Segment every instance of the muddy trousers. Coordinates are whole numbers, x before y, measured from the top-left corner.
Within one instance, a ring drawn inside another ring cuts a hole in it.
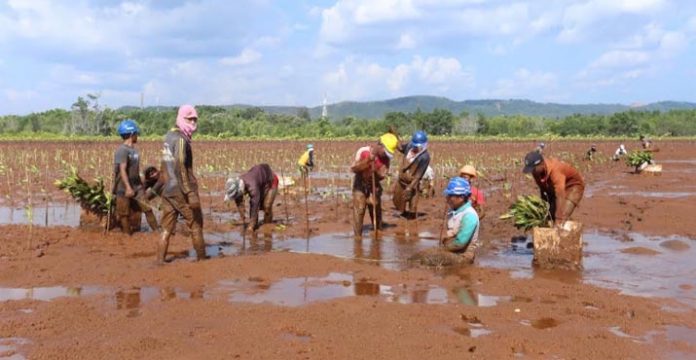
[[[169,244],[169,241],[175,230],[178,216],[181,215],[184,219],[187,226],[191,233],[191,237],[194,249],[198,260],[206,259],[205,244],[203,236],[203,216],[199,196],[195,191],[188,194],[162,198],[162,218],[161,218],[163,233],[158,245],[157,256],[158,263],[164,263]]]
[[[417,206],[419,197],[415,195],[420,194],[420,185],[415,189],[409,193],[406,192],[406,186],[397,181],[394,187],[393,198],[392,198],[395,208],[402,213],[406,211],[413,213],[417,210]]]
[[[465,245],[459,245],[454,242],[454,238],[449,238],[444,241],[444,246],[446,250],[459,255],[463,257],[468,263],[473,263],[475,259],[477,250],[479,246],[479,241],[470,242]]]
[[[273,205],[279,188],[272,188],[264,194],[263,202],[262,205],[263,205],[264,219],[264,224],[269,224],[273,222]],[[258,222],[258,219],[255,220]]]
[[[148,224],[153,231],[159,231],[159,227],[153,211],[149,204],[139,196],[133,198],[129,198],[121,195],[117,195],[116,200],[116,213],[118,218],[118,222],[123,232],[132,235],[132,229],[130,221],[131,214],[134,212],[142,212],[145,214]]]
[[[583,196],[584,192],[584,186],[577,185],[566,189],[566,198],[563,204],[560,204],[561,208],[561,213],[563,217],[562,220],[568,220],[576,208],[579,204]],[[549,210],[553,220],[556,221],[556,215],[557,207],[556,200],[555,196],[549,198],[549,202],[550,208]]]
[[[377,229],[381,229],[382,225],[382,214],[381,201],[382,189],[377,187],[377,195],[375,201],[377,206],[373,208],[373,202],[371,194],[371,191],[363,191],[355,189],[353,191],[353,223],[354,233],[356,237],[361,237],[365,212],[367,210],[370,216],[372,223],[376,225]],[[374,217],[374,212],[376,212],[376,220]]]

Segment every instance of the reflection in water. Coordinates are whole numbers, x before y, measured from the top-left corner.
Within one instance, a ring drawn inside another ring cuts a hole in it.
[[[43,301],[50,301],[57,298],[64,297],[72,297],[92,295],[102,292],[102,288],[89,286],[81,287],[72,287],[57,286],[53,287],[20,288],[0,288],[0,301],[17,300],[21,300],[25,299]]]
[[[308,238],[287,238],[275,236],[271,233],[259,233],[243,237],[237,232],[206,234],[206,240],[209,244],[206,249],[207,255],[212,256],[225,256],[274,251],[288,251],[302,253],[322,254],[372,263],[390,269],[402,270],[408,267],[407,260],[410,256],[422,250],[433,247],[437,244],[430,240],[425,240],[416,235],[388,237],[355,239],[351,234],[336,233],[319,235]],[[189,257],[194,257],[195,253],[192,248],[189,252]]]
[[[627,233],[624,237],[633,240],[627,242],[608,234],[592,231],[583,234],[584,244],[583,271],[539,270],[531,267],[532,253],[527,254],[508,248],[479,257],[479,264],[483,266],[507,269],[511,270],[511,276],[518,278],[546,278],[571,283],[585,283],[618,290],[625,294],[650,297],[656,296],[673,298],[692,307],[696,306],[696,289],[682,286],[696,281],[696,264],[693,260],[696,255],[696,247],[681,246],[680,251],[667,251],[659,245],[668,240],[687,244],[691,242],[688,238],[676,236],[662,237],[649,237],[639,233]],[[621,251],[630,248],[644,248],[652,251],[650,255],[633,254],[629,251]]]

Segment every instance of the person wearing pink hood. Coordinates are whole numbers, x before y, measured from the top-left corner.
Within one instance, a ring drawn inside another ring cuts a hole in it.
[[[197,180],[193,172],[193,156],[191,142],[191,138],[197,127],[198,116],[195,108],[190,105],[183,105],[179,108],[176,120],[176,126],[167,133],[164,140],[164,146],[162,152],[161,175],[164,186],[162,192],[162,236],[157,248],[157,263],[164,264],[166,256],[170,238],[174,233],[178,216],[182,215],[191,233],[192,241],[198,260],[206,259],[205,246],[203,235],[203,218],[197,184]]]

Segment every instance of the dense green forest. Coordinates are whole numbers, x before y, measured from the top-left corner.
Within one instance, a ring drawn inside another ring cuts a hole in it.
[[[380,118],[359,118],[350,116],[339,118],[313,118],[308,108],[297,108],[296,114],[273,113],[258,107],[233,107],[197,106],[200,118],[198,134],[219,137],[262,137],[285,138],[338,137],[355,137],[374,136],[393,124],[404,135],[421,128],[432,135],[454,135],[517,136],[552,134],[563,136],[630,136],[640,134],[650,134],[660,136],[696,136],[696,110],[642,111],[631,110],[609,114],[577,114],[558,118],[524,115],[498,115],[494,116],[464,111],[456,114],[447,109],[417,110],[413,112],[390,112]],[[169,107],[147,108],[123,108],[116,110],[99,106],[98,97],[90,95],[85,98],[80,97],[69,110],[58,109],[21,116],[9,115],[0,117],[0,134],[28,134],[95,135],[114,136],[117,123],[126,118],[136,119],[143,135],[161,136],[173,125],[177,108]]]

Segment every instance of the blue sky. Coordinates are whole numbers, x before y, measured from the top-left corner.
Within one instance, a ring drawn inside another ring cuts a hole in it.
[[[514,1],[492,0],[298,0],[276,1],[253,0],[145,1],[91,0],[55,1],[39,0],[0,0],[0,114],[23,114],[57,107],[68,108],[80,94],[100,92],[102,104],[109,106],[138,105],[143,92],[146,105],[215,104],[248,103],[262,105],[319,105],[325,93],[329,102],[352,100],[373,100],[420,94],[444,96],[457,100],[493,98],[522,98],[545,102],[578,103],[645,103],[663,100],[696,101],[696,0],[545,0]]]

